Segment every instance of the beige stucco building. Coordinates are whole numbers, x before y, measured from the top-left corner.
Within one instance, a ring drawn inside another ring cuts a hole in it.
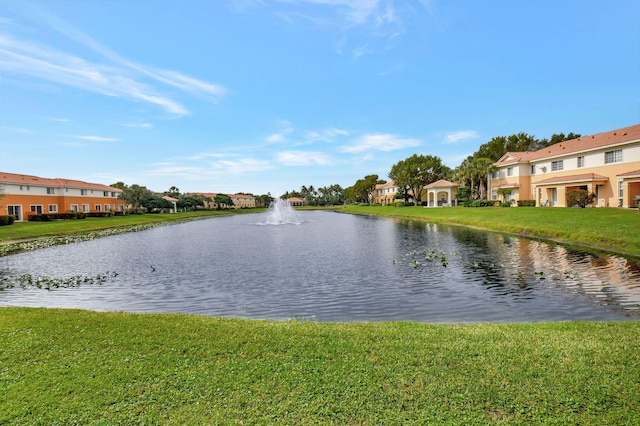
[[[537,206],[566,206],[566,194],[572,190],[583,189],[595,194],[594,207],[635,207],[640,196],[640,124],[633,126],[561,142],[539,150],[530,152],[507,152],[494,165],[496,171],[489,176],[489,189],[492,199],[498,200],[498,188],[511,188],[511,195],[505,198],[517,200],[534,199]]]
[[[373,203],[375,204],[388,205],[392,204],[396,201],[402,201],[400,200],[396,200],[395,197],[398,192],[398,188],[392,180],[388,182],[383,184],[377,184],[373,192]]]

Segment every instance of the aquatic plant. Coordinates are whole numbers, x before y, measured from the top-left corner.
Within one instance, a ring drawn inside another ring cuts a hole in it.
[[[11,276],[4,272],[0,271],[0,291],[13,288],[20,287],[24,289],[31,288],[35,288],[49,290],[60,288],[68,288],[77,287],[81,285],[100,285],[118,276],[118,272],[108,272],[95,275],[80,275],[64,278],[55,278],[43,276],[35,276],[31,274],[23,274],[19,276]]]
[[[423,250],[413,250],[404,255],[402,259],[394,259],[390,262],[394,264],[407,264],[414,268],[430,265],[432,266],[437,263],[446,268],[452,257],[458,256],[458,252],[448,252],[432,248],[428,248]]]

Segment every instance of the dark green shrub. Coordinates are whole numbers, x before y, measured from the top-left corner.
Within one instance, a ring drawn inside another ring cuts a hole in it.
[[[396,201],[398,202],[394,202],[393,205],[395,207],[405,207],[405,202],[403,201]]]
[[[511,207],[511,202],[509,201],[505,201],[500,204],[502,208],[503,207]]]
[[[28,215],[27,220],[31,222],[37,222],[52,221],[52,218],[47,214],[32,214]]]
[[[567,207],[576,207],[585,208],[587,205],[592,204],[595,198],[596,197],[594,193],[590,193],[586,190],[579,189],[568,192],[566,196]]]
[[[404,204],[407,206],[415,206],[415,203],[413,202],[408,202]]]
[[[15,216],[13,215],[0,215],[0,226],[5,226],[13,224],[15,221]]]
[[[87,217],[109,217],[113,216],[113,213],[111,212],[90,212],[92,213],[87,213]]]
[[[516,204],[520,207],[535,207],[536,203],[535,200],[518,200]]]

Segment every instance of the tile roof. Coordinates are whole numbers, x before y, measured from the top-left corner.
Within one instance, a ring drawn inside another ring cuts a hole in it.
[[[391,181],[381,184],[376,184],[375,189],[377,189],[375,190],[388,188],[395,187],[395,183],[392,179]]]
[[[531,183],[535,185],[568,182],[574,182],[597,181],[608,181],[608,177],[600,175],[593,173],[589,173],[585,174],[581,174],[564,176],[560,176],[539,181],[533,182]]]
[[[632,171],[616,175],[616,176],[621,177],[631,177],[640,176],[640,170],[634,170],[636,171]]]
[[[538,160],[576,152],[591,150],[633,141],[640,141],[640,124],[635,125],[611,131],[604,132],[557,143],[539,150],[530,152],[506,152],[494,165],[501,166],[521,162],[525,162]]]
[[[58,178],[43,178],[37,176],[0,172],[0,182],[5,183],[23,185],[43,186],[50,187],[63,187],[83,189],[90,189],[95,190],[116,192],[120,193],[122,190],[110,186],[97,183],[91,183],[77,180]]]
[[[459,187],[460,185],[456,183],[446,180],[442,179],[427,185],[426,188],[430,189],[431,188],[453,187]]]

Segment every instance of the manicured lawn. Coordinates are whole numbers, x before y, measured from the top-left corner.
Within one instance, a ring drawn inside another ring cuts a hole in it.
[[[50,222],[17,222],[12,225],[0,227],[0,244],[15,241],[57,236],[61,236],[107,229],[185,220],[190,220],[215,216],[265,211],[262,209],[239,209],[237,210],[202,211],[171,214],[154,214],[138,215],[116,216],[108,218],[88,218],[80,220],[70,220]]]
[[[348,323],[274,322],[178,315],[107,313],[52,309],[0,308],[0,424],[170,424],[419,424],[640,424],[640,322],[588,323],[437,325],[410,323]]]
[[[640,257],[640,212],[636,209],[598,208],[581,209],[577,208],[537,208],[533,207],[513,208],[466,208],[460,207],[440,208],[371,206],[348,206],[336,210],[349,213],[378,215],[409,218],[433,222],[471,226],[497,231],[506,231],[529,237],[558,240],[563,242],[589,246],[619,253]]]

